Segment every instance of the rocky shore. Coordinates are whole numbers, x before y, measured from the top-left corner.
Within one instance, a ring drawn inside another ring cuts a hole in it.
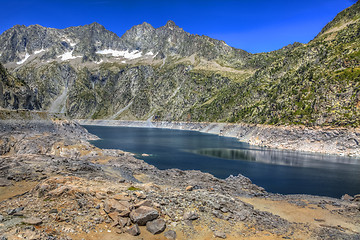
[[[319,128],[321,127],[312,128],[301,126],[285,126],[263,125],[241,124],[219,123],[200,123],[178,122],[160,122],[138,121],[108,120],[77,120],[78,124],[85,125],[116,126],[137,127],[149,127],[173,129],[198,131],[208,133],[229,137],[234,137],[244,142],[254,145],[280,149],[301,151],[317,153],[349,156],[360,157],[360,130],[353,128]]]
[[[104,239],[281,239],[360,239],[360,196],[346,196],[342,199],[298,195],[288,196],[267,193],[263,188],[252,184],[251,180],[243,176],[231,176],[226,179],[218,179],[210,174],[197,171],[184,171],[176,169],[161,170],[136,158],[132,154],[118,150],[102,150],[91,145],[87,140],[96,138],[78,124],[70,121],[0,121],[0,239]],[[216,126],[206,125],[207,132],[216,131]],[[220,130],[226,130],[226,124]]]

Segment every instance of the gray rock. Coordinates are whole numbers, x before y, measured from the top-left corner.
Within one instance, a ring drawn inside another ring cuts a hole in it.
[[[150,221],[146,223],[146,228],[149,232],[153,234],[157,234],[163,232],[165,230],[166,226],[166,224],[164,220],[162,219],[155,219],[157,220]]]
[[[24,207],[19,207],[17,208],[8,210],[7,214],[8,212],[8,215],[15,215],[13,214],[18,213],[24,209]]]
[[[176,238],[176,232],[172,230],[168,230],[170,231],[166,231],[164,234],[165,238],[171,240],[175,240]]]
[[[358,202],[360,202],[360,194],[356,194],[358,195],[355,195],[353,201]]]
[[[142,206],[152,207],[152,202],[148,200],[142,200],[144,201],[140,201],[140,202],[135,204],[135,206],[134,204],[135,208],[138,208]]]
[[[220,204],[216,203],[213,203],[213,208],[217,210],[220,210],[221,207]]]
[[[183,216],[183,220],[195,220],[199,218],[199,216],[197,212],[195,211],[191,211],[189,212],[185,212]]]
[[[212,213],[214,216],[220,219],[224,218],[223,217],[223,216],[219,211],[215,210],[213,210]]]
[[[250,214],[250,212],[246,210],[241,210],[243,211],[238,212],[238,216],[240,220],[241,221],[247,220],[246,219]]]
[[[56,209],[52,209],[48,212],[51,214],[57,214],[58,212],[58,210]]]
[[[1,214],[0,216],[0,221],[1,223],[4,219],[4,218]]]
[[[118,219],[118,223],[121,228],[122,228],[129,224],[129,220],[130,219],[126,218],[119,217]]]
[[[215,239],[216,238],[220,238],[225,239],[226,238],[226,234],[223,232],[215,231],[214,234]]]
[[[139,228],[138,225],[139,224],[136,224],[126,230],[126,232],[133,236],[137,236],[141,234],[139,233],[141,233]]]
[[[22,222],[26,224],[35,225],[40,225],[42,222],[42,220],[38,218],[34,217],[30,217],[30,218],[23,219],[23,220]]]
[[[4,178],[0,178],[0,187],[4,187],[12,185],[11,181],[8,180]]]
[[[353,197],[347,194],[343,195],[341,198],[342,200],[351,201],[353,200]]]
[[[155,219],[159,216],[159,214],[157,210],[153,208],[145,206],[142,206],[138,208],[132,211],[131,210],[130,217],[132,221],[133,222],[138,224],[141,226],[145,225],[148,221],[151,221]]]
[[[226,213],[229,211],[227,208],[221,208],[221,212]]]

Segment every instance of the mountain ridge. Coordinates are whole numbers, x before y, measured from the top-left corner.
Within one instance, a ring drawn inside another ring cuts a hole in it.
[[[134,120],[156,119],[170,121],[192,121],[241,122],[259,124],[298,124],[312,126],[358,126],[360,121],[359,71],[360,63],[359,20],[359,2],[337,15],[313,40],[306,44],[295,43],[278,50],[266,53],[252,54],[240,49],[232,48],[222,41],[186,32],[172,21],[168,21],[163,27],[155,28],[146,22],[132,27],[120,37],[106,29],[98,23],[63,29],[44,29],[39,26],[32,26],[33,32],[27,32],[21,27],[16,27],[5,34],[0,35],[0,46],[5,46],[5,53],[2,49],[0,60],[13,76],[25,82],[35,94],[43,110],[64,111],[72,118],[104,118]]]

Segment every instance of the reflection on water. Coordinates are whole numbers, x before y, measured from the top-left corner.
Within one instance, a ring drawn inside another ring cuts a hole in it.
[[[136,156],[160,169],[178,168],[184,170],[199,170],[210,173],[219,178],[226,178],[230,175],[236,175],[241,174],[249,178],[256,184],[270,192],[286,194],[308,194],[339,197],[346,193],[353,195],[360,193],[360,160],[356,158],[305,153],[292,151],[284,151],[258,147],[243,143],[234,138],[229,138],[196,132],[151,128],[104,127],[96,126],[85,126],[89,132],[98,136],[102,139],[93,142],[98,148],[119,149],[137,154]]]
[[[232,160],[238,160],[253,161],[257,161],[256,155],[252,153],[252,151],[236,149],[224,149],[217,148],[213,149],[205,149],[191,150],[190,152],[197,154],[214,157],[227,159]]]
[[[231,160],[250,161],[279,165],[298,167],[307,167],[320,168],[324,167],[324,164],[328,164],[330,165],[338,163],[347,164],[360,164],[360,159],[356,158],[342,157],[338,156],[317,154],[303,153],[298,153],[294,151],[268,150],[270,149],[250,149],[252,150],[244,149],[236,149],[214,148],[206,148],[202,149],[190,150],[190,152],[201,155]]]

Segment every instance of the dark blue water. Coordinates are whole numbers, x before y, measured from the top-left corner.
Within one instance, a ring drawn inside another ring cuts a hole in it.
[[[92,126],[85,126],[88,131],[102,138],[92,143],[100,148],[118,149],[139,154],[136,156],[161,169],[178,168],[184,170],[192,169],[210,173],[219,178],[225,178],[231,175],[241,174],[248,177],[256,184],[263,187],[269,192],[287,194],[308,194],[335,197],[339,198],[346,193],[353,195],[360,193],[360,159],[354,158],[316,154],[311,154],[262,148],[239,142],[234,138],[221,137],[216,135],[187,131],[147,128],[110,127]],[[150,154],[150,157],[141,157],[143,153]]]

